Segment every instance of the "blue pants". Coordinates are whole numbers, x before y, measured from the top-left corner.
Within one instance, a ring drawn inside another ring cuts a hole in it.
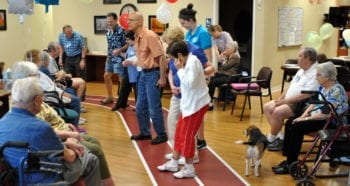
[[[140,132],[141,135],[150,135],[150,118],[152,119],[153,125],[157,135],[166,135],[163,116],[161,100],[161,89],[157,86],[157,82],[159,79],[160,74],[159,70],[156,70],[148,72],[141,72],[137,86],[138,93],[136,107],[137,118]]]

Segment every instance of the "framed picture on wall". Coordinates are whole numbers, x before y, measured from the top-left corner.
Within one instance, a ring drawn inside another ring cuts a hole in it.
[[[6,10],[0,10],[0,30],[7,30],[7,25],[6,14]]]
[[[121,0],[103,0],[103,4],[120,4],[121,2]]]
[[[169,24],[164,24],[158,21],[158,20],[155,15],[149,15],[148,18],[148,25],[149,29],[153,31],[159,35],[161,35],[166,29],[167,28],[169,27]]]
[[[94,33],[97,34],[106,34],[107,30],[108,30],[107,25],[107,16],[94,16]]]
[[[137,0],[137,3],[157,3],[157,0]]]

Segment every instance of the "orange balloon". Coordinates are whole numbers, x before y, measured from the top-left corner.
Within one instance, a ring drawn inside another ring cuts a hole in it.
[[[128,16],[130,16],[126,13],[125,13],[121,15],[119,19],[119,22],[122,28],[126,30],[128,29],[128,25],[127,20],[128,22]]]

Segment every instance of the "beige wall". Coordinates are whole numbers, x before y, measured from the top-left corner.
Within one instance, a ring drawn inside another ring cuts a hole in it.
[[[255,10],[256,14],[255,19],[255,28],[254,33],[255,39],[254,56],[253,61],[254,65],[253,66],[255,73],[263,66],[270,66],[273,70],[273,77],[272,84],[275,89],[280,88],[282,73],[280,66],[285,63],[285,60],[289,58],[296,58],[300,46],[284,47],[278,47],[278,8],[283,6],[298,7],[303,7],[303,36],[310,31],[315,31],[319,33],[319,28],[323,23],[324,13],[328,13],[329,6],[335,6],[335,0],[319,1],[322,3],[318,4],[316,0],[312,5],[308,0],[261,0],[261,4],[260,8],[256,5]],[[325,53],[330,57],[336,56],[337,32],[336,30],[330,39],[324,40],[322,46],[318,51]]]
[[[35,5],[34,11],[34,15],[29,16],[25,16],[24,24],[19,24],[19,15],[7,14],[8,27],[7,31],[0,31],[0,61],[3,60],[10,66],[16,61],[21,60],[24,52],[29,49],[34,48],[42,49],[46,47],[47,43],[52,40],[56,41],[59,34],[64,24],[71,24],[75,31],[79,32],[87,38],[88,47],[90,51],[106,51],[106,40],[104,35],[95,35],[93,28],[93,17],[96,15],[104,15],[110,11],[114,11],[118,14],[121,7],[127,3],[133,3],[145,15],[155,15],[156,10],[165,0],[158,0],[157,4],[137,4],[137,0],[122,0],[122,4],[103,5],[101,0],[93,0],[91,4],[86,4],[79,0],[61,0],[59,6],[50,7],[49,13],[45,14],[43,5]],[[335,6],[335,0],[320,1],[321,4],[314,3],[310,4],[308,0],[260,0],[260,6],[257,5],[258,0],[255,0],[254,13],[255,11],[254,21],[255,19],[253,37],[254,41],[253,48],[253,74],[263,66],[268,66],[272,68],[274,72],[272,85],[276,88],[280,88],[282,73],[280,67],[287,58],[296,58],[298,50],[300,46],[290,47],[277,47],[278,31],[278,7],[285,6],[303,7],[304,12],[303,27],[304,36],[309,31],[317,31],[318,33],[323,20],[323,14],[328,12],[328,6]],[[213,18],[213,23],[217,23],[217,10],[212,10],[216,7],[217,0],[191,0],[194,5],[194,9],[198,11],[197,18],[199,23],[204,24],[206,16]],[[322,46],[319,51],[323,52],[332,57],[336,55],[337,34],[333,34],[332,37],[324,41]],[[169,5],[173,13],[170,25],[179,25],[177,17],[179,9],[186,7],[188,1],[179,1]],[[8,6],[7,1],[0,1],[0,9],[7,9]],[[145,26],[148,26],[148,16],[145,16]]]

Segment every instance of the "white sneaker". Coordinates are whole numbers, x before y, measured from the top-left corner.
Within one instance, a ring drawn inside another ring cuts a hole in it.
[[[168,153],[164,155],[165,159],[167,160],[171,160],[173,156],[173,153]]]
[[[79,123],[77,124],[82,125],[83,125],[87,122],[81,119],[79,119]]]
[[[173,173],[174,177],[182,179],[180,178],[190,178],[195,177],[195,169],[192,169],[192,170],[185,168],[187,167],[182,167],[181,170],[175,173]]]
[[[79,119],[85,122],[87,122],[87,119],[82,117],[79,118]]]
[[[160,171],[164,171],[177,172],[179,169],[177,165],[172,165],[171,161],[168,161],[162,165],[158,166],[157,167],[158,170]]]
[[[179,160],[178,161],[179,164],[184,165],[186,162],[185,158],[181,156]],[[198,154],[196,157],[196,154],[193,158],[193,164],[195,164],[199,163],[199,159]]]

